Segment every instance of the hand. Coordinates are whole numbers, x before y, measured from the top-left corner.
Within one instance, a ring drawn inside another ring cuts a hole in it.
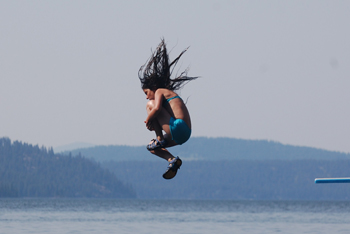
[[[152,121],[147,121],[147,120],[143,122],[146,124],[146,128],[150,131],[154,131],[154,129]]]

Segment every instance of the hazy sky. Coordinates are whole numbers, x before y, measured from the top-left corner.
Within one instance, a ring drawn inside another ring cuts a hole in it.
[[[117,144],[136,145],[146,145],[153,136],[144,126],[146,100],[137,75],[139,67],[144,64],[163,36],[171,53],[169,58],[173,59],[185,48],[190,46],[178,67],[179,72],[189,67],[189,75],[202,77],[186,85],[179,94],[187,101],[193,124],[193,136],[226,137],[272,140],[287,144],[316,147],[331,150],[350,152],[350,29],[350,1],[231,1],[163,1],[1,1],[0,2],[0,80],[0,137],[5,136],[28,143],[55,147],[75,142],[85,142],[101,145]]]

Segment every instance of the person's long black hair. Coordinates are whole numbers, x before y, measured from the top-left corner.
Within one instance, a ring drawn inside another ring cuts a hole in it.
[[[188,48],[181,52],[179,56],[173,61],[169,65],[169,56],[167,52],[166,45],[163,38],[153,54],[139,70],[138,76],[141,82],[142,89],[148,89],[155,90],[159,88],[165,88],[173,91],[181,89],[186,83],[199,77],[187,77],[187,69],[183,72],[177,77],[173,79],[171,77],[174,68],[182,55],[186,52]]]

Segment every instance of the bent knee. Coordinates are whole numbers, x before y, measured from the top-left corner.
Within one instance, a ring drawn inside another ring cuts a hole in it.
[[[146,106],[147,111],[149,111],[153,109],[155,105],[155,101],[153,100],[149,100],[146,105]]]
[[[149,100],[146,105],[147,108],[153,108],[155,105],[155,101],[153,100]]]

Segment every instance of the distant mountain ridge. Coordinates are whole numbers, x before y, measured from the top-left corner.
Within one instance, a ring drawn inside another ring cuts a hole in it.
[[[82,142],[75,142],[73,143],[56,147],[54,147],[54,151],[55,153],[59,153],[72,150],[85,148],[94,147],[95,145],[90,143]]]
[[[156,162],[134,162],[130,161],[126,162],[105,162],[100,164],[113,172],[123,181],[133,185],[138,194],[138,198],[147,199],[171,199],[232,200],[344,200],[349,201],[350,197],[350,188],[349,184],[315,184],[313,179],[321,177],[350,177],[350,160],[295,160],[291,161],[281,160],[267,160],[261,161],[257,160],[213,161],[184,161],[175,178],[170,181],[162,179],[162,175],[166,169],[167,164],[163,159]]]
[[[286,145],[275,141],[259,140],[248,140],[232,138],[219,138],[193,137],[188,142],[181,146],[177,146],[170,149],[174,155],[178,155],[185,160],[190,161],[203,160],[207,161],[234,160],[300,160],[304,159],[313,160],[343,160],[350,159],[350,154],[346,153],[331,151],[309,147]],[[64,154],[70,153],[75,156],[80,153],[86,157],[91,158],[99,162],[110,161],[150,161],[159,160],[157,157],[152,155],[147,151],[146,146],[132,146],[111,145],[107,146],[98,146],[87,148],[73,150],[64,152]]]
[[[247,140],[228,138],[214,138],[194,137],[189,142],[182,146],[171,148],[172,152],[181,156],[183,164],[176,177],[172,180],[165,180],[161,177],[168,165],[166,161],[161,160],[147,151],[145,146],[132,147],[128,146],[100,146],[68,152],[64,154],[55,154],[52,148],[39,147],[5,138],[0,138],[0,197],[83,197],[116,198],[169,199],[196,199],[285,200],[348,200],[350,196],[350,187],[345,184],[336,184],[316,185],[313,180],[318,177],[350,177],[350,155],[346,153],[335,152],[307,147],[292,146],[270,141]]]

